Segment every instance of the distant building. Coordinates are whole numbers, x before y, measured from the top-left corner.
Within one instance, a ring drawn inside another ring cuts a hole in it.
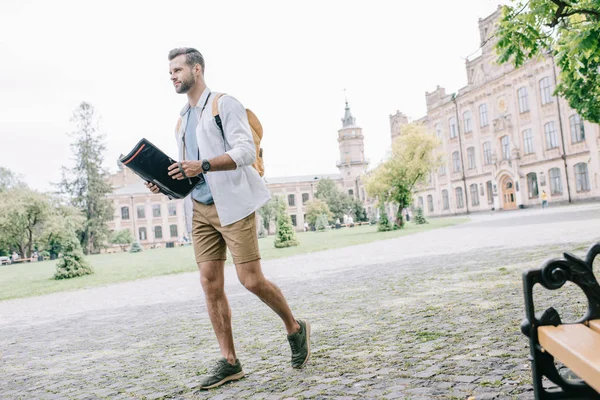
[[[427,115],[419,120],[442,142],[438,150],[444,157],[444,164],[431,174],[426,184],[420,186],[414,196],[414,206],[423,208],[425,215],[444,215],[486,210],[506,210],[541,205],[541,191],[547,192],[549,204],[600,198],[599,178],[600,166],[600,126],[581,119],[565,100],[552,96],[556,83],[557,69],[551,57],[531,61],[517,70],[511,64],[497,65],[492,34],[501,12],[499,8],[494,14],[478,21],[483,52],[480,56],[466,62],[468,84],[455,95],[447,94],[441,86],[431,93],[426,93]],[[408,122],[404,115],[399,112],[389,117],[392,140],[402,135],[402,126]]]

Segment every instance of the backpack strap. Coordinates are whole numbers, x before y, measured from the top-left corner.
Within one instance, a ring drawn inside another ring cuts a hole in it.
[[[225,93],[216,93],[213,100],[212,107],[212,114],[215,119],[215,121],[221,132],[224,135],[221,117],[220,118],[218,107],[218,101],[221,97],[225,95]]]

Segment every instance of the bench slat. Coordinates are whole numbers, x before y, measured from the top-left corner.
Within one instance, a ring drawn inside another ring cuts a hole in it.
[[[538,337],[540,345],[557,359],[568,367],[591,387],[600,393],[600,334],[582,324],[570,324],[572,325],[546,326],[538,328]],[[595,321],[600,324],[600,321]]]
[[[589,327],[596,332],[600,333],[600,320],[593,320],[589,321]]]

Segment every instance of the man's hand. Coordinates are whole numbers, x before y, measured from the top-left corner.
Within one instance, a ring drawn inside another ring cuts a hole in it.
[[[157,194],[160,192],[158,186],[150,182],[146,182],[145,185],[152,193]]]
[[[200,175],[203,172],[202,167],[202,161],[182,161],[178,163],[175,163],[169,166],[168,169],[169,170],[168,175],[174,179],[181,180],[186,179],[179,169],[179,163],[184,172],[187,177],[192,177]]]

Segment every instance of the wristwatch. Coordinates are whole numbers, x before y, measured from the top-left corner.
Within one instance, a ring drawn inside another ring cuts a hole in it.
[[[203,173],[207,173],[210,170],[211,166],[210,162],[206,159],[205,159],[203,160],[202,161],[202,167]]]

